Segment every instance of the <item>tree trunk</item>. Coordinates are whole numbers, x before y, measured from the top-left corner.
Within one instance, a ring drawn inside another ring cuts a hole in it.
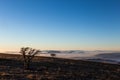
[[[30,67],[30,61],[24,61],[24,69],[29,69]]]

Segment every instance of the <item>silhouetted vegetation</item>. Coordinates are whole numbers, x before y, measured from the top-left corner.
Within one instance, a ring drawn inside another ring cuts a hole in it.
[[[22,54],[24,63],[24,69],[29,69],[30,67],[30,63],[31,63],[33,58],[35,58],[33,57],[41,51],[34,49],[33,49],[29,47],[23,47],[22,49],[21,47],[20,53]]]
[[[120,65],[114,64],[103,63],[97,62],[85,61],[79,60],[61,59],[59,58],[55,58],[54,57],[55,61],[51,61],[49,57],[44,57],[34,56],[34,58],[32,60],[31,65],[32,69],[26,70],[23,69],[22,64],[23,66],[23,61],[19,58],[23,57],[19,55],[1,54],[0,55],[0,80],[119,80],[120,78]]]
[[[49,55],[51,55],[51,57],[53,57],[53,58],[57,55],[53,53]]]
[[[51,53],[50,56],[51,56],[53,61],[55,60],[53,59],[57,56],[56,55],[55,53]]]

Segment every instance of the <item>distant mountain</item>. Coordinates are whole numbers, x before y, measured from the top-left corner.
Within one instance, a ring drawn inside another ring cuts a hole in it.
[[[50,50],[46,52],[50,53],[61,53],[61,51],[53,50]]]
[[[109,63],[116,64],[120,64],[120,62],[118,61],[107,59],[103,59],[98,58],[94,59],[85,59],[88,61],[100,62],[105,63]]]
[[[119,58],[120,60],[120,53],[101,53],[103,54],[99,54],[95,55],[95,57],[99,57],[102,58],[100,57],[105,58]]]
[[[94,55],[94,56],[87,59],[86,60],[98,62],[108,63],[119,64],[120,64],[120,52],[116,52],[118,53],[103,53]]]

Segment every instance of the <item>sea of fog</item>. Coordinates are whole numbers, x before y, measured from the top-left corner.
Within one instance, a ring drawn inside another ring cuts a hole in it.
[[[98,50],[94,51],[90,51],[76,50],[69,50],[65,51],[53,50],[45,50],[43,51],[36,56],[44,56],[51,57],[51,54],[56,54],[56,56],[54,57],[60,58],[75,59],[80,60],[78,59],[93,61],[101,62],[108,63],[113,63],[117,64],[115,63],[120,64],[120,51],[104,51]],[[13,53],[15,54],[20,54],[18,53]],[[12,53],[14,52],[10,52]]]

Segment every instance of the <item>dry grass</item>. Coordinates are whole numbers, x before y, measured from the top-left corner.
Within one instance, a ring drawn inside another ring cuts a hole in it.
[[[119,80],[120,78],[120,65],[111,64],[95,62],[85,61],[77,60],[63,59],[55,58],[53,61],[51,58],[45,57],[35,57],[32,63],[31,64],[31,69],[29,70],[24,70],[23,67],[22,57],[19,55],[12,55],[0,54],[0,80]]]

